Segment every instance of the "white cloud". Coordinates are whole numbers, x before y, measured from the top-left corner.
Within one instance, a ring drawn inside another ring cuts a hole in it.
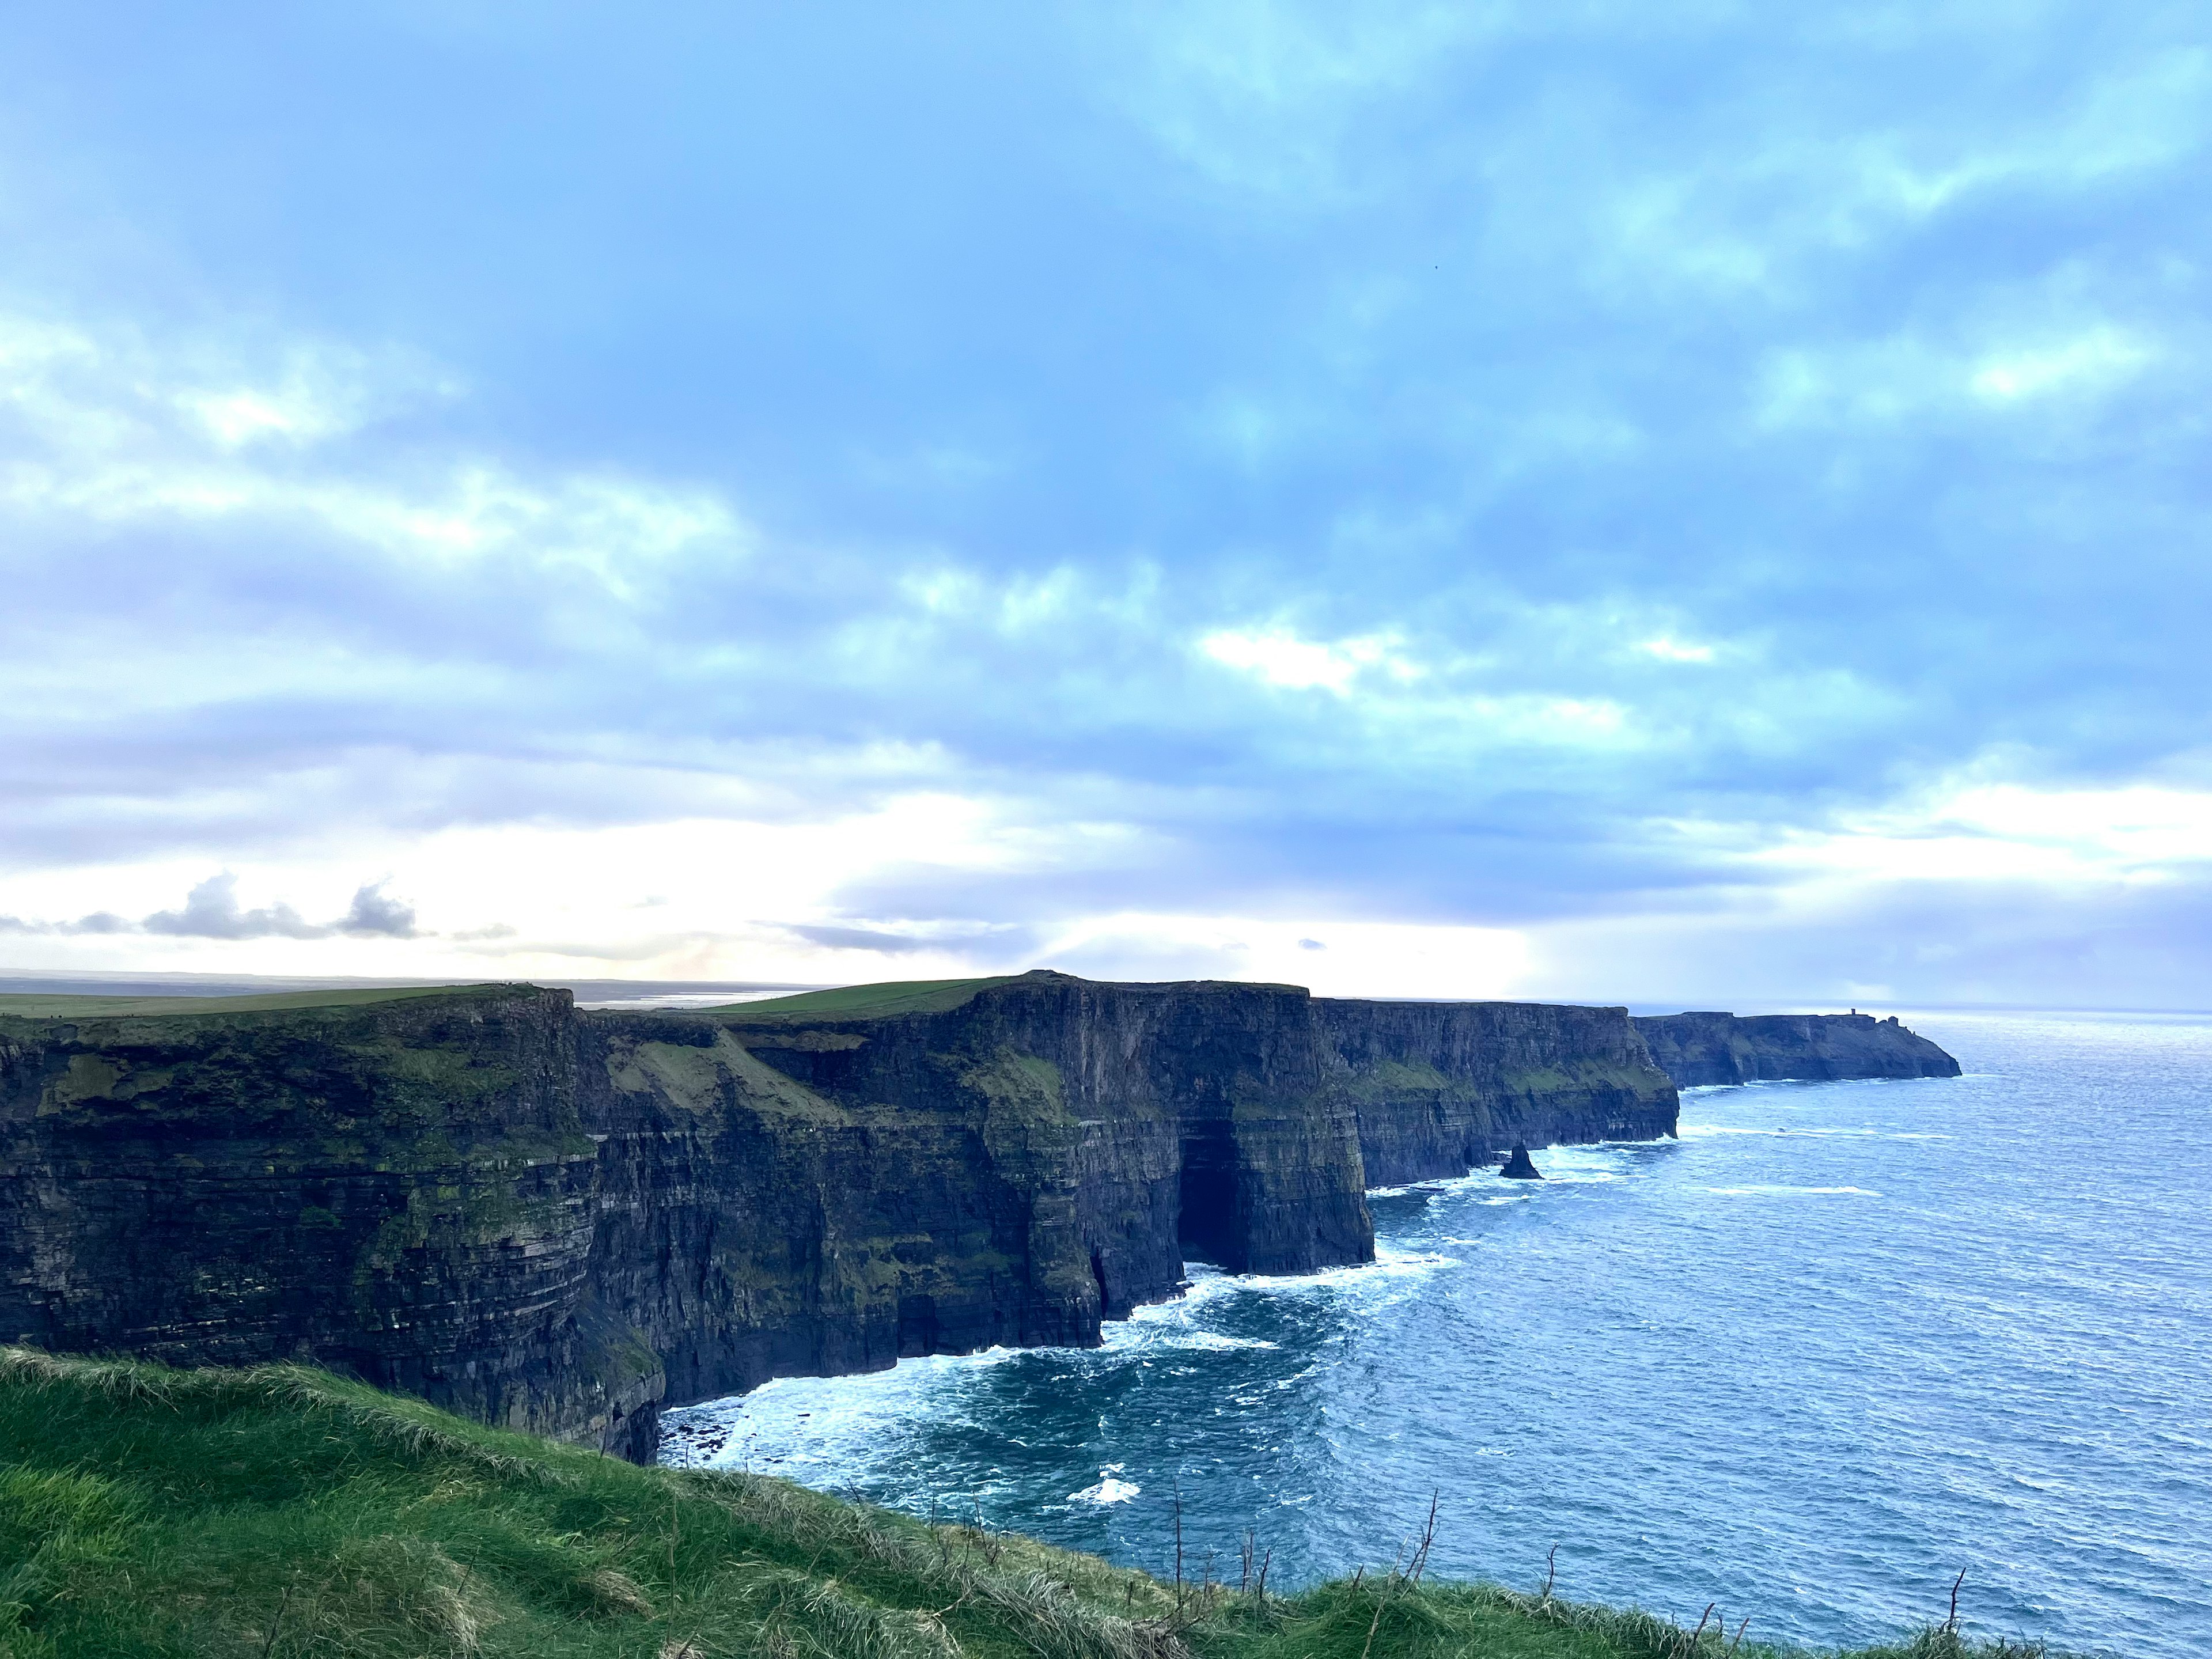
[[[1690,664],[1708,664],[1714,660],[1715,650],[1710,646],[1681,642],[1668,637],[1662,636],[1642,641],[1637,648],[1648,655],[1667,662]]]
[[[1211,659],[1248,673],[1273,687],[1297,690],[1324,689],[1340,697],[1351,696],[1355,683],[1372,669],[1401,682],[1419,678],[1423,671],[1401,653],[1402,641],[1394,635],[1359,635],[1331,641],[1305,641],[1286,628],[1278,627],[1257,629],[1219,629],[1200,637],[1198,648]]]
[[[270,353],[282,366],[255,379],[247,350],[200,341],[156,352],[118,330],[109,335],[22,317],[0,317],[0,408],[19,416],[22,429],[0,475],[0,505],[30,524],[52,521],[106,526],[252,525],[313,530],[388,556],[439,563],[494,561],[580,574],[622,600],[680,556],[745,555],[752,536],[731,505],[715,494],[584,470],[530,479],[496,460],[467,454],[434,460],[366,453],[347,442],[374,413],[433,403],[453,395],[454,382],[404,353],[385,361],[335,348],[292,347]]]
[[[2100,389],[2124,379],[2153,360],[2151,351],[2120,331],[2107,326],[2094,328],[2073,338],[2039,348],[2014,349],[1987,356],[1973,367],[1969,384],[1973,393],[1990,402],[2008,403],[2068,390]]]
[[[1854,145],[1854,158],[1865,202],[1887,204],[1915,217],[1936,213],[1970,192],[2010,183],[2070,190],[2100,183],[2114,175],[2175,163],[2203,145],[2207,133],[2206,91],[2212,87],[2212,52],[2193,48],[2161,52],[2091,78],[2058,110],[2033,108],[2031,119],[2016,119],[2010,132],[1966,130],[1948,156],[1931,161],[1907,156],[1888,133]]]
[[[1770,354],[1762,367],[1756,397],[1756,417],[1764,426],[1883,425],[1930,416],[1960,418],[1972,411],[2066,395],[2096,396],[2118,388],[2157,360],[2153,349],[2132,333],[2108,322],[2075,322],[2070,327],[2013,324],[2014,338],[1990,343],[1986,337],[2000,331],[1985,323],[1974,326],[1982,341],[1914,331],[1832,346],[1783,348]]]
[[[2051,880],[2135,883],[2166,881],[2212,862],[2212,792],[2151,785],[2051,790],[2008,783],[1959,787],[1855,818],[1830,833],[1796,835],[1763,857],[1778,864],[1836,872],[1882,877],[1990,881],[2030,877]]]
[[[1225,0],[1217,3],[1152,8],[1137,21],[1115,20],[1111,47],[1129,62],[1121,90],[1126,107],[1154,142],[1184,166],[1217,184],[1304,210],[1327,200],[1343,188],[1341,149],[1348,125],[1375,100],[1397,95],[1435,72],[1450,53],[1492,30],[1510,9],[1388,3],[1353,9],[1319,8],[1279,0]]]

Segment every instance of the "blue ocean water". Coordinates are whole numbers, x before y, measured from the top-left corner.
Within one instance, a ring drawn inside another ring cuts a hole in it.
[[[1440,1493],[1436,1571],[1534,1585],[1556,1544],[1559,1594],[1647,1607],[1693,1623],[1710,1601],[1765,1638],[1825,1644],[1872,1641],[1942,1614],[1960,1569],[1963,1623],[1978,1634],[2039,1634],[2072,1650],[2179,1659],[2212,1651],[2212,1018],[1933,1013],[1905,1019],[1959,1055],[1970,1075],[1941,1081],[1766,1085],[1686,1092],[1680,1141],[1546,1152],[1540,1187],[1484,1175],[1372,1195],[1381,1261],[1304,1279],[1198,1275],[1190,1295],[1112,1328],[1103,1350],[1000,1351],[847,1379],[788,1381],[672,1417],[669,1457],[769,1470],[916,1512],[971,1517],[1161,1571],[1169,1564],[1178,1485],[1189,1563],[1235,1577],[1237,1541],[1252,1528],[1279,1584],[1385,1563]]]

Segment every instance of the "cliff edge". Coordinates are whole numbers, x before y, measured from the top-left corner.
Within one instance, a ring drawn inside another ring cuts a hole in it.
[[[1730,1013],[1692,1012],[1633,1020],[1655,1060],[1680,1087],[1776,1080],[1823,1080],[1959,1076],[1960,1063],[1936,1044],[1904,1027],[1894,1015],[1882,1021],[1865,1013],[1739,1017]]]

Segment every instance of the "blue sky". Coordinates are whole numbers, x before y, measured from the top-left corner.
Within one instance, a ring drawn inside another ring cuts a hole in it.
[[[21,8],[0,62],[0,968],[846,980],[1052,965],[1103,975],[1291,977],[1329,991],[1722,1003],[1977,1000],[2204,1006],[2212,961],[2212,560],[2207,307],[2212,43],[2195,6],[1132,6]]]

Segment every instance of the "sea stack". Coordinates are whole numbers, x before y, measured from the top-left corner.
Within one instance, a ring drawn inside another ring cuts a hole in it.
[[[1525,1144],[1516,1143],[1501,1170],[1503,1178],[1516,1180],[1543,1180],[1542,1174],[1534,1164]]]

